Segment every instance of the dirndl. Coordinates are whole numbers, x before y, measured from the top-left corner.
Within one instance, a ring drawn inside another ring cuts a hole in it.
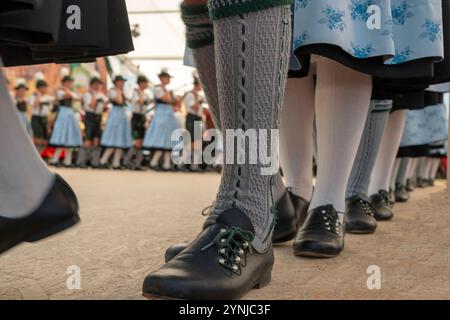
[[[172,135],[174,131],[180,129],[180,127],[177,121],[171,106],[167,104],[163,104],[159,103],[156,107],[156,110],[150,125],[146,133],[143,144],[144,148],[149,149],[171,151],[174,147],[178,141],[172,141]]]
[[[412,110],[408,111],[405,127],[400,147],[406,147],[422,145],[428,145],[447,140],[448,136],[448,119],[446,107],[443,103],[438,105],[430,106],[420,110]]]
[[[82,138],[78,119],[76,113],[72,107],[60,106],[59,108],[57,117],[53,129],[50,141],[49,140],[50,145],[58,147],[67,147],[71,148],[80,147],[82,143]]]
[[[28,116],[26,112],[20,112],[19,110],[19,114],[20,120],[27,132],[31,137],[33,134],[31,124]]]
[[[432,75],[433,69],[433,64],[443,60],[444,54],[442,0],[415,0],[411,1],[399,0],[297,0],[294,5],[293,12],[293,48],[299,63],[296,67],[307,67],[310,54],[317,54],[333,59],[358,71],[385,78],[397,78],[424,77]],[[376,5],[380,11],[381,26],[371,30],[368,26],[368,21],[372,15],[367,9],[372,5]]]
[[[132,138],[132,133],[129,119],[126,108],[114,105],[108,116],[108,118],[101,140],[101,144],[103,147],[112,148],[126,149],[131,148],[133,143]]]

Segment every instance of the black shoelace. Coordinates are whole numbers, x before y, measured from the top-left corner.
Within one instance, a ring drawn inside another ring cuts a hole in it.
[[[339,235],[341,231],[341,224],[338,213],[333,209],[331,208],[329,209],[321,209],[320,211],[322,215],[325,225],[326,230],[337,235]]]
[[[374,217],[375,213],[375,211],[371,204],[368,202],[362,199],[360,199],[359,202],[362,208],[364,213],[370,216]]]

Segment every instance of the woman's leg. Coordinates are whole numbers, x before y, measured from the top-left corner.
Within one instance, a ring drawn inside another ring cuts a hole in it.
[[[169,151],[165,151],[163,155],[163,163],[162,168],[165,170],[170,170],[171,166],[171,152]]]
[[[107,148],[104,152],[102,158],[101,156],[100,165],[102,165],[103,166],[107,164],[111,157],[114,153],[115,148]]]
[[[63,148],[56,148],[52,159],[50,163],[54,165],[58,164],[60,160],[61,155],[64,150]]]
[[[122,157],[123,159],[124,150],[122,149],[116,148],[114,151],[113,164],[112,164],[114,169],[117,169],[121,167]]]
[[[316,112],[318,159],[318,170],[316,183],[308,215],[294,242],[294,254],[301,256],[326,257],[335,257],[344,249],[344,214],[346,207],[345,198],[347,184],[358,149],[368,113],[372,88],[371,77],[357,72],[329,59],[321,58],[318,63],[317,70]]]
[[[318,61],[316,99],[316,110],[318,153],[318,174],[314,193],[310,207],[312,209],[326,205],[332,205],[337,212],[343,213],[345,209],[345,194],[347,184],[359,145],[369,109],[372,86],[371,77],[354,71],[326,58],[322,58]]]
[[[280,114],[280,163],[285,177],[286,185],[291,191],[295,195],[309,201],[311,200],[313,189],[313,179],[312,175],[313,165],[313,142],[314,98],[314,81],[312,75],[302,79],[295,78],[291,78],[287,80],[285,96],[283,108]]]
[[[380,190],[388,191],[390,182],[391,174],[393,170],[397,153],[401,140],[406,119],[406,110],[393,111],[390,116],[384,132],[379,153],[376,160],[374,169],[372,173],[371,181],[369,189],[369,195],[373,195],[378,194]]]
[[[65,153],[64,164],[67,168],[68,167],[72,165],[72,159],[73,149],[71,148],[65,148]]]
[[[38,154],[28,134],[24,129],[10,98],[4,76],[0,72],[0,100],[1,98],[0,118],[0,216],[10,218],[18,218],[26,216],[32,213],[42,202],[48,193],[54,182],[54,176],[49,170]]]
[[[159,150],[158,150],[153,153],[152,158],[150,163],[150,167],[153,168],[157,167],[159,164],[160,160],[163,155],[163,151]]]

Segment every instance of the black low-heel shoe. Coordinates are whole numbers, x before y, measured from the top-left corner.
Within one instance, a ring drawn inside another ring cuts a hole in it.
[[[375,210],[375,214],[374,216],[377,221],[387,221],[392,219],[394,215],[389,205],[389,194],[388,192],[384,190],[380,190],[378,194],[375,194],[370,197],[370,201],[372,205]]]
[[[241,298],[252,289],[265,287],[271,281],[271,272],[274,261],[273,250],[271,246],[263,253],[258,253],[251,245],[254,235],[253,227],[249,219],[240,211],[236,209],[230,209],[220,214],[217,218],[216,223],[204,229],[196,239],[185,249],[163,267],[147,276],[143,285],[143,295],[148,298],[165,298],[207,300],[229,300]]]
[[[331,204],[325,206],[319,207],[309,212],[304,224],[299,231],[293,246],[295,255],[306,257],[329,258],[338,256],[344,248],[344,235],[345,233],[344,226],[341,222],[338,214]]]
[[[347,200],[346,226],[345,231],[352,234],[370,234],[374,233],[377,227],[377,222],[374,216],[375,214],[375,210],[370,203],[360,197],[354,197]]]
[[[395,194],[393,190],[391,189],[389,190],[388,199],[388,206],[391,210],[392,209],[395,207],[396,200],[395,202]]]
[[[399,184],[396,184],[395,194],[395,198],[396,202],[402,203],[406,203],[410,199],[410,195],[405,186],[401,184],[397,183]]]
[[[56,175],[54,184],[47,196],[39,208],[33,213],[26,217],[18,219],[13,219],[0,217],[0,254],[1,254],[23,242],[36,242],[65,230],[77,224],[80,220],[78,213],[79,209],[78,202],[75,194],[71,188],[60,176]]]
[[[275,244],[283,243],[294,239],[301,224],[304,220],[305,211],[307,211],[309,203],[305,200],[292,194],[292,193],[286,190],[282,197],[275,203],[277,220],[274,230],[272,242]]]
[[[407,179],[406,186],[405,184],[406,191],[411,192],[415,191],[414,190],[414,184],[412,180],[413,179]]]

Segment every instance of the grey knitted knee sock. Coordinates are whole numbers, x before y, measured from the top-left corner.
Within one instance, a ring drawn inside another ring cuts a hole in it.
[[[351,175],[347,186],[346,199],[356,196],[360,196],[364,197],[368,196],[368,191],[371,175],[379,149],[381,143],[384,130],[392,105],[392,100],[373,100],[369,112],[366,122],[365,127],[356,158],[353,166]]]
[[[240,129],[245,132],[251,128],[259,133],[261,129],[268,129],[268,141],[263,141],[269,152],[277,152],[270,147],[270,129],[278,128],[278,114],[282,104],[290,51],[291,18],[289,5],[277,7],[225,18],[214,21],[216,48],[216,63],[222,127],[223,131]],[[272,176],[262,174],[261,169],[265,167],[258,160],[258,164],[236,164],[236,151],[231,155],[227,151],[220,188],[212,211],[217,213],[232,207],[239,208],[250,218],[256,233],[253,245],[257,251],[263,251],[270,245],[272,232],[275,220],[272,211],[273,207],[271,191]],[[243,149],[247,159],[251,151],[248,142]],[[225,140],[225,150],[232,141]]]
[[[192,51],[194,62],[198,72],[199,78],[206,96],[214,122],[217,128],[220,129],[220,116],[217,86],[214,40],[213,25],[209,18],[209,13],[207,5],[197,5],[191,6],[181,5],[182,19],[186,26],[186,31],[187,45]]]

